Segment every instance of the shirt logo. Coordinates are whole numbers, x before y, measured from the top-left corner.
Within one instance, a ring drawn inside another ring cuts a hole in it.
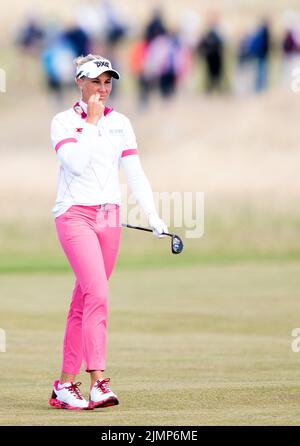
[[[83,128],[76,128],[76,132],[78,133],[82,133]]]
[[[120,129],[121,128],[118,128],[114,129],[110,129],[109,132],[110,134],[117,135],[123,134],[123,130],[122,128]]]

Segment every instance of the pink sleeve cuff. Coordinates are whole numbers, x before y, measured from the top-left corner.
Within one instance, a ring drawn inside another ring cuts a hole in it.
[[[125,157],[131,155],[138,155],[138,150],[136,149],[128,149],[123,151],[122,150],[122,154],[121,157]]]
[[[76,142],[77,142],[77,139],[73,138],[68,138],[64,139],[58,142],[55,147],[55,151],[57,152],[61,146],[67,143]]]

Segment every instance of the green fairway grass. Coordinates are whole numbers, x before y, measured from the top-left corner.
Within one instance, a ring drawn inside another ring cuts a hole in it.
[[[1,275],[1,328],[5,329],[7,340],[6,353],[0,353],[0,390],[1,398],[0,425],[251,425],[299,425],[300,413],[299,400],[300,396],[299,377],[300,355],[291,351],[292,329],[300,326],[299,305],[299,262],[282,262],[233,264],[181,265],[165,268],[161,266],[117,268],[110,282],[110,308],[107,376],[111,377],[111,387],[120,397],[120,406],[95,411],[77,412],[52,409],[48,404],[53,380],[59,377],[61,350],[65,319],[73,284],[73,276],[69,272],[29,274],[13,273]],[[78,378],[82,383],[83,394],[87,396],[88,376],[83,371]]]

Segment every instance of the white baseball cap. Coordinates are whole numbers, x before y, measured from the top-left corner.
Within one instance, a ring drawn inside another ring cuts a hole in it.
[[[76,74],[76,78],[79,79],[85,76],[86,77],[91,78],[95,78],[102,74],[102,73],[106,72],[110,73],[112,77],[116,79],[120,79],[120,75],[117,71],[112,68],[112,66],[111,62],[107,59],[101,58],[103,59],[96,59],[89,61],[78,67],[77,66]]]

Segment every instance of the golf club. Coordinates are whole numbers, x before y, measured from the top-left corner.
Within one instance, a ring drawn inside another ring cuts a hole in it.
[[[170,236],[172,240],[171,241],[171,249],[173,254],[180,254],[183,250],[184,245],[180,237],[176,234],[167,233],[163,233],[163,235]],[[153,233],[152,229],[137,226],[133,226],[128,224],[122,224],[122,227],[140,230]]]

